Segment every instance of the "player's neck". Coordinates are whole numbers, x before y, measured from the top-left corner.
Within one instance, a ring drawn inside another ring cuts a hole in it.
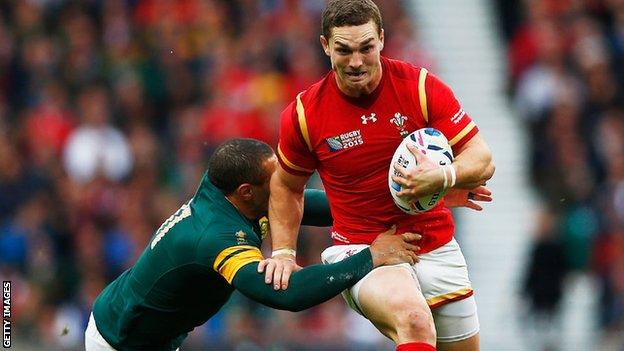
[[[253,210],[242,201],[241,201],[237,198],[235,196],[229,195],[230,196],[226,196],[226,200],[232,204],[236,209],[239,213],[246,217],[247,219],[252,220],[258,217]]]

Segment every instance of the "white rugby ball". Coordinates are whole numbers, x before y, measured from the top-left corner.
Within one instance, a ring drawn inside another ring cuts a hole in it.
[[[388,178],[389,190],[396,205],[403,211],[412,215],[429,210],[435,206],[443,197],[446,193],[446,190],[422,197],[414,201],[407,201],[395,195],[403,188],[391,179],[393,175],[400,176],[394,168],[394,164],[399,163],[403,168],[410,169],[414,169],[417,165],[416,159],[407,147],[409,143],[414,146],[426,155],[430,159],[441,166],[450,165],[453,160],[453,153],[447,139],[439,130],[432,128],[424,128],[417,130],[405,137],[394,153],[389,170]]]

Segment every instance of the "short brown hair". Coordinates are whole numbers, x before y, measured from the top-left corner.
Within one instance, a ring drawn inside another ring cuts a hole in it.
[[[354,26],[359,26],[367,23],[372,19],[377,26],[378,33],[380,34],[383,25],[380,11],[376,4],[371,0],[330,0],[327,5],[322,15],[322,34],[328,40],[331,36],[331,31],[333,27]]]
[[[211,182],[226,195],[230,194],[242,184],[247,183],[255,185],[261,185],[267,181],[270,176],[263,167],[263,162],[274,155],[273,149],[267,144],[259,140],[244,138],[238,138],[226,141],[218,146],[210,158],[208,164],[208,175]]]

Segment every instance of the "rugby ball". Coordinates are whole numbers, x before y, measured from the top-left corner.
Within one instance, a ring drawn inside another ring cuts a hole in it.
[[[407,147],[410,143],[434,162],[442,166],[451,164],[453,160],[453,155],[452,150],[446,138],[439,130],[432,128],[424,128],[415,131],[404,138],[394,153],[389,170],[388,179],[389,189],[395,204],[403,211],[411,215],[426,211],[434,207],[446,194],[446,189],[433,194],[425,196],[413,201],[408,201],[396,195],[403,187],[392,180],[392,175],[401,176],[394,168],[394,164],[398,164],[405,169],[414,169],[417,165],[416,159]]]

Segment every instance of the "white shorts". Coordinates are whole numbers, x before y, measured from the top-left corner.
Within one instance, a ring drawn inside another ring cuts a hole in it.
[[[116,351],[102,336],[99,332],[96,327],[94,318],[91,312],[87,328],[85,332],[85,350],[88,351]]]
[[[93,315],[91,312],[87,328],[85,332],[85,351],[117,351],[105,340],[97,329]],[[180,351],[179,347],[176,351]]]
[[[454,238],[450,242],[430,252],[419,255],[420,261],[413,265],[405,263],[395,266],[403,267],[410,272],[419,286],[428,304],[432,310],[437,332],[438,342],[452,342],[466,339],[478,333],[479,327],[476,306],[465,260],[458,244]],[[321,255],[322,262],[326,264],[340,261],[370,246],[368,245],[337,245],[327,248]],[[370,276],[370,272],[351,288],[344,291],[342,295],[350,307],[362,315],[358,297],[361,284]],[[375,270],[383,269],[388,266],[375,267]]]

